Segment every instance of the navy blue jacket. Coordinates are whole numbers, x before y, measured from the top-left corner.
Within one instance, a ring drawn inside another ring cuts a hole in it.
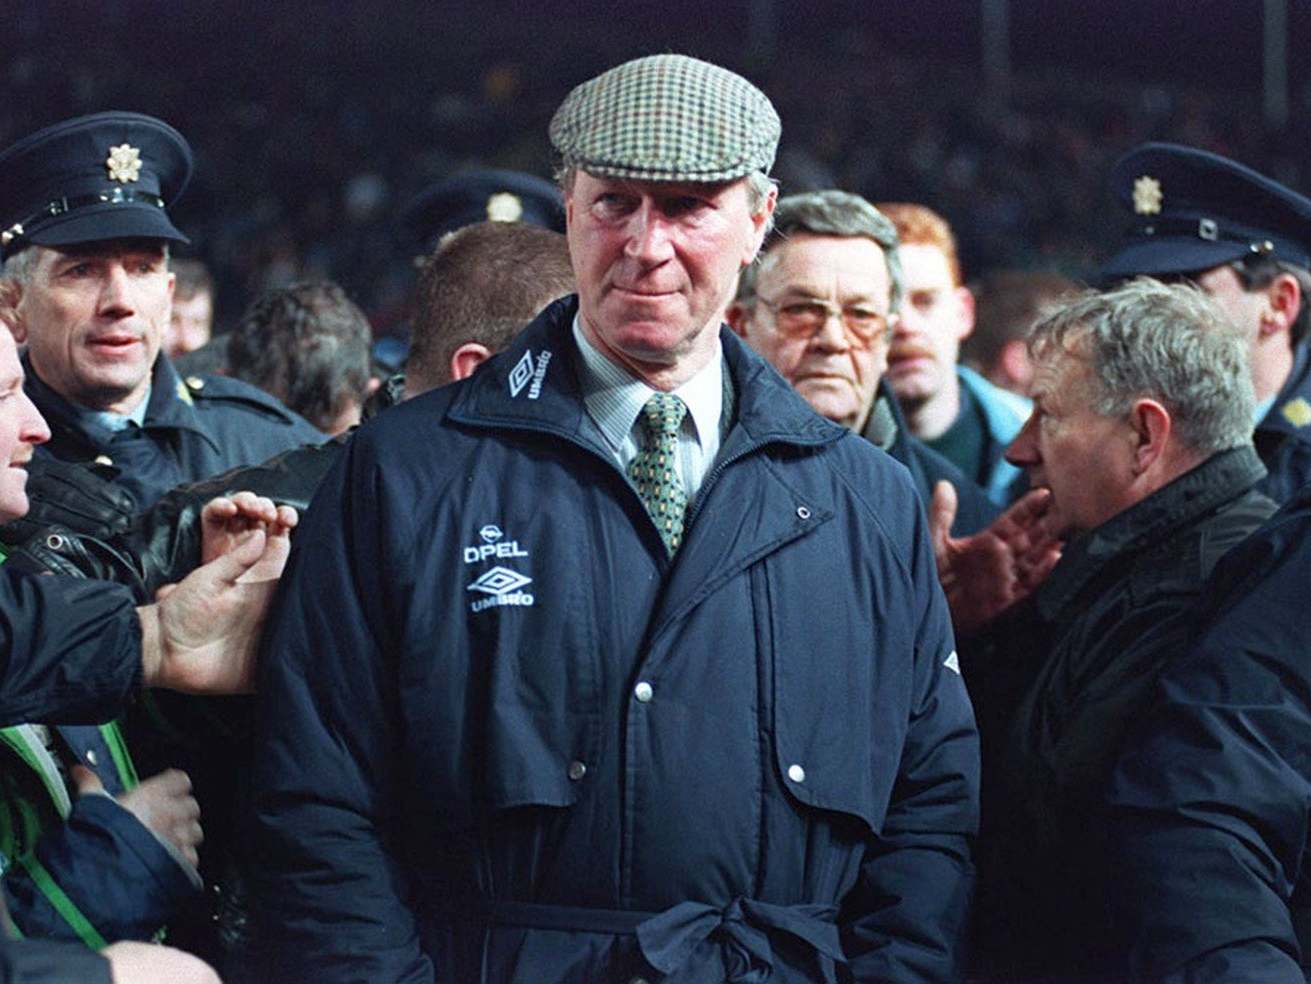
[[[905,470],[855,435],[818,417],[763,360],[722,329],[726,363],[736,390],[737,417],[690,511],[686,540],[674,560],[581,402],[570,330],[575,300],[554,303],[504,352],[467,381],[416,398],[363,425],[325,481],[301,526],[263,650],[254,799],[253,902],[268,980],[596,982],[640,975],[685,981],[832,981],[845,963],[856,980],[954,981],[974,877],[968,844],[977,824],[978,745],[921,509]]]
[[[136,500],[138,512],[146,509],[167,491],[185,483],[202,480],[239,465],[256,464],[290,448],[324,441],[327,437],[269,395],[241,381],[222,377],[190,377],[184,382],[164,355],[159,355],[153,370],[151,391],[142,427],[114,432],[88,419],[71,404],[47,386],[25,361],[26,391],[51,427],[51,440],[37,449],[33,468],[39,468],[44,455],[91,466],[96,473],[125,489]]]
[[[140,625],[129,589],[120,586],[55,577],[33,577],[0,568],[0,726],[35,719],[70,721],[107,720],[121,711],[126,696],[141,684]],[[0,941],[0,981],[33,984],[74,981],[109,984],[109,963],[82,944],[38,942],[13,943]]]
[[[1308,925],[1306,860],[1311,840],[1311,663],[1307,658],[1311,619],[1305,588],[1311,581],[1311,487],[1306,487],[1259,530],[1220,561],[1197,608],[1201,633],[1189,654],[1166,667],[1143,730],[1119,762],[1110,792],[1120,913],[1133,979],[1201,984],[1224,981],[1303,982],[1296,925]]]
[[[0,565],[0,727],[32,720],[60,722],[105,722],[120,713],[129,694],[142,683],[141,627],[131,590],[123,586],[71,578],[25,575]]]
[[[1255,429],[1253,439],[1256,449],[1268,471],[1267,479],[1257,488],[1277,503],[1285,503],[1311,480],[1311,350],[1306,339],[1295,348],[1295,362],[1289,377],[1270,409]]]

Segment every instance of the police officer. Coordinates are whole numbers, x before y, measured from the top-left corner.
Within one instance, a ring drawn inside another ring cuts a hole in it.
[[[1205,290],[1247,335],[1251,374],[1257,399],[1254,444],[1269,473],[1259,488],[1278,503],[1286,500],[1311,477],[1311,356],[1306,333],[1311,321],[1311,200],[1242,164],[1202,150],[1166,143],[1147,143],[1131,151],[1113,167],[1110,183],[1115,195],[1134,220],[1118,252],[1101,269],[1105,281],[1145,274],[1162,279],[1187,278]]]
[[[169,317],[175,278],[169,270],[169,245],[186,241],[166,212],[186,187],[193,159],[184,137],[162,121],[132,112],[105,112],[61,122],[22,139],[0,154],[0,259],[0,319],[26,347],[27,391],[51,426],[52,438],[38,454],[87,465],[129,493],[138,512],[153,503],[164,491],[238,465],[258,462],[290,447],[321,441],[324,436],[268,395],[234,380],[200,377],[180,378],[160,349]]]

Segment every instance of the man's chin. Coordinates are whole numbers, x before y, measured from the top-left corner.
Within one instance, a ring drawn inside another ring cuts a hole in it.
[[[843,427],[853,427],[860,416],[860,408],[849,392],[845,393],[836,384],[820,381],[804,381],[796,386],[797,391],[818,414]]]

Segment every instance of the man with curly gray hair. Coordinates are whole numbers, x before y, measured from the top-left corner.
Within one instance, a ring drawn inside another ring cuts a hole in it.
[[[965,667],[984,737],[985,773],[995,778],[985,795],[981,876],[982,950],[998,972],[1064,976],[1077,968],[1117,977],[1105,913],[1114,874],[1103,861],[1098,805],[1131,722],[1143,712],[1160,669],[1185,646],[1190,606],[1218,558],[1268,517],[1275,506],[1253,488],[1266,473],[1250,443],[1254,397],[1241,334],[1199,289],[1142,278],[1110,292],[1079,294],[1035,325],[1027,342],[1035,365],[1033,414],[1006,453],[1009,460],[1026,470],[1032,486],[1052,493],[1046,523],[1067,541],[1061,561],[1038,591],[999,625]]]

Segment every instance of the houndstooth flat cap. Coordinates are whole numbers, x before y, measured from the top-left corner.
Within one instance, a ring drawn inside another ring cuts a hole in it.
[[[559,107],[549,126],[549,137],[567,167],[578,167],[596,176],[651,181],[717,182],[736,179],[754,171],[768,172],[773,163],[781,131],[780,119],[768,98],[746,79],[724,68],[686,56],[666,54],[628,61],[574,88]]]

